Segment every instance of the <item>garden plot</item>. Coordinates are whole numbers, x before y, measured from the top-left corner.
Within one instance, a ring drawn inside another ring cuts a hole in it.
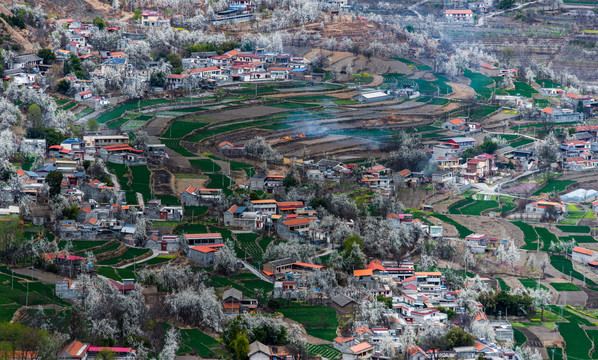
[[[309,335],[329,341],[331,341],[337,336],[336,331],[339,325],[336,311],[329,307],[321,306],[305,306],[297,303],[293,303],[289,306],[281,307],[279,310],[285,317],[298,322],[303,325]]]
[[[182,138],[190,134],[194,131],[203,127],[207,124],[205,123],[195,122],[179,121],[177,120],[172,123],[164,133],[162,136],[165,138]]]
[[[585,279],[586,284],[593,286],[598,286],[595,282],[589,279],[584,277],[584,275],[574,270],[571,260],[567,259],[564,255],[550,255],[550,261],[551,265],[558,271],[562,272],[565,276],[569,276],[569,273],[572,277],[582,281]]]
[[[539,196],[543,193],[555,193],[557,194],[566,190],[568,186],[573,184],[577,182],[570,180],[550,180],[540,189],[534,193],[535,196]]]

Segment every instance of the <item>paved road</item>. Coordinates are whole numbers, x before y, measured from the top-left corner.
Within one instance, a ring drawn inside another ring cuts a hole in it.
[[[47,272],[37,269],[31,269],[26,267],[24,268],[12,268],[15,274],[19,274],[29,276],[36,278],[41,282],[46,284],[50,284],[54,285],[57,281],[62,279],[63,277],[57,275],[53,273]]]
[[[264,281],[269,282],[267,283],[272,283],[272,281],[264,276],[260,271],[245,261],[244,260],[240,260],[243,264],[246,269],[247,269],[259,278]]]

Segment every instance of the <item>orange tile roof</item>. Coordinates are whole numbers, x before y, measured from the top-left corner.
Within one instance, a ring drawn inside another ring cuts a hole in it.
[[[370,276],[373,274],[373,270],[371,269],[363,269],[359,270],[354,270],[354,277],[365,276]]]
[[[587,255],[593,255],[595,252],[591,250],[579,247],[576,247],[571,251]]]
[[[207,253],[216,252],[223,246],[225,245],[221,244],[214,244],[212,245],[204,245],[192,247],[191,249],[197,251],[204,253]]]
[[[277,203],[276,200],[272,199],[267,199],[263,200],[252,200],[251,203],[254,204],[275,204]]]
[[[20,176],[24,175],[26,173],[21,169],[20,168],[17,170],[17,174]]]
[[[407,176],[411,174],[411,171],[409,169],[405,169],[401,171],[398,174],[404,177],[405,176]]]
[[[89,345],[75,340],[67,345],[63,350],[62,353],[67,353],[72,357],[76,358],[80,358],[85,354],[85,350],[89,347]]]
[[[200,233],[198,234],[185,234],[184,237],[185,239],[189,239],[212,238],[220,238],[222,237],[220,233]]]
[[[81,212],[82,211],[86,213],[89,213],[91,210],[88,206],[84,206],[86,207],[81,208]]]
[[[442,273],[440,272],[415,272],[415,276],[417,277],[418,276],[422,277],[425,276],[442,276]]]
[[[310,223],[310,220],[307,218],[298,218],[298,219],[283,221],[283,224],[287,226],[293,226],[306,225]]]
[[[349,348],[353,353],[360,353],[369,350],[373,348],[370,344],[366,342],[363,342],[359,344]]]
[[[190,185],[185,188],[184,192],[192,193],[196,191],[197,189],[191,185]]]
[[[321,269],[325,267],[326,266],[313,264],[302,262],[296,262],[292,264],[294,265],[311,268],[317,269]]]

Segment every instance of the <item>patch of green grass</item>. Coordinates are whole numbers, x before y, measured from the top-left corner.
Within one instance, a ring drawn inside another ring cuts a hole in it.
[[[162,137],[167,138],[182,138],[188,135],[192,132],[206,125],[205,123],[194,122],[180,121],[177,120],[172,123],[162,136]]]
[[[113,251],[119,248],[121,244],[120,242],[115,242],[115,243],[109,246],[99,249],[93,251],[93,255],[97,255]]]
[[[542,250],[545,251],[549,251],[551,243],[555,243],[558,241],[556,236],[547,229],[545,228],[540,227],[536,227],[535,229],[543,244]]]
[[[208,233],[209,231],[206,225],[202,224],[190,224],[182,227],[181,227],[174,232],[177,234],[191,234]]]
[[[120,185],[122,190],[133,190],[128,184],[129,178],[127,177],[129,174],[129,170],[127,166],[122,164],[118,164],[112,163],[107,162],[106,165],[110,172],[117,176],[118,181]]]
[[[508,286],[504,280],[505,279],[500,278],[496,278],[496,279],[500,285],[500,286],[501,291],[505,291],[507,292],[511,290],[510,286]]]
[[[487,87],[494,84],[494,80],[491,78],[484,75],[480,73],[473,72],[467,69],[464,69],[464,76],[470,79],[471,83],[470,82],[470,87],[477,93],[480,98],[485,99],[489,99],[491,95],[492,91],[493,90]]]
[[[515,344],[513,345],[521,347],[527,340],[527,337],[520,331],[515,328],[513,328]]]
[[[173,255],[169,256],[158,256],[137,264],[137,267],[141,267],[145,266],[152,265],[160,264],[168,262],[174,259],[176,257]],[[132,263],[131,265],[127,266],[127,268],[133,267]]]
[[[130,260],[140,256],[151,252],[151,249],[128,248],[122,255],[106,259],[99,262],[98,261],[98,265],[115,265],[122,261]]]
[[[529,250],[534,250],[538,247],[536,243],[538,239],[538,235],[534,227],[528,224],[521,221],[512,221],[512,224],[520,228],[524,235],[524,241],[527,244],[520,249]]]
[[[457,230],[459,232],[459,236],[460,238],[464,238],[469,235],[475,233],[456,221],[452,219],[445,215],[437,213],[433,213],[432,216],[440,220],[441,221],[454,226]]]
[[[9,322],[11,321],[13,317],[15,312],[22,306],[18,305],[2,305],[4,306],[0,306],[0,322]]]
[[[545,88],[556,88],[561,87],[561,84],[551,81],[553,80],[547,79],[537,79],[534,81],[540,85]]]
[[[435,98],[428,104],[431,105],[436,105],[441,106],[445,105],[450,102],[449,101],[448,99],[440,98]]]
[[[556,225],[558,229],[564,232],[571,233],[590,233],[591,230],[589,226],[574,226],[560,225]]]
[[[107,266],[97,266],[95,270],[98,275],[101,275],[106,277],[117,281],[121,281],[120,277],[116,272],[115,268]]]
[[[557,291],[581,291],[581,289],[575,285],[571,283],[550,283],[551,286]]]
[[[560,323],[558,329],[566,344],[566,354],[568,359],[589,359],[589,352],[592,347],[592,343],[584,331],[577,323]]]
[[[394,83],[398,81],[403,78],[405,74],[397,73],[390,73],[383,75],[384,83]]]
[[[499,207],[499,202],[492,200],[478,200],[473,203],[467,206],[460,209],[460,212],[465,215],[474,215],[481,216],[482,212],[487,210]]]
[[[470,113],[470,119],[473,120],[478,120],[482,119],[486,117],[492,113],[500,109],[500,106],[482,106],[481,108]]]
[[[193,153],[192,153],[181,145],[181,140],[179,139],[160,139],[161,143],[166,145],[167,147],[183,156],[188,157],[194,157],[198,155]]]
[[[228,177],[224,175],[220,174],[207,174],[210,179],[209,185],[208,183],[207,187],[209,188],[218,189],[223,189],[223,193],[227,195],[233,194],[232,193],[232,192],[228,187],[233,185],[234,181]]]
[[[537,287],[537,280],[533,279],[519,279],[519,280],[524,287],[530,289],[536,289]],[[540,287],[545,290],[548,290],[548,288],[542,284],[540,284]]]
[[[214,358],[216,353],[211,349],[220,345],[220,344],[217,340],[204,333],[198,329],[180,329],[180,344],[176,355],[195,354],[202,358]]]
[[[151,173],[146,164],[142,166],[131,166],[130,169],[132,176],[132,182],[131,187],[137,192],[141,193],[146,203],[152,199],[151,191],[149,181],[150,183]]]
[[[543,193],[552,193],[554,192],[559,193],[563,191],[565,191],[568,186],[573,184],[577,182],[576,181],[568,180],[550,180],[540,189],[534,193],[535,196],[539,196]]]
[[[71,241],[72,246],[74,252],[83,251],[92,248],[100,246],[102,246],[108,242],[109,241],[87,241],[77,240],[75,241]],[[64,249],[67,244],[67,241],[60,241],[58,245],[58,246],[60,250]]]
[[[206,213],[208,209],[207,207],[203,206],[185,206],[184,211],[184,216],[200,216]]]
[[[534,142],[534,140],[527,138],[520,138],[519,140],[511,142],[510,145],[511,146],[514,148],[515,148],[529,144]]]
[[[514,90],[506,90],[507,94],[515,96],[516,95],[520,95],[524,97],[531,98],[533,94],[539,93],[533,87],[524,82],[518,81],[519,82],[514,82],[515,88]]]
[[[562,255],[550,255],[550,261],[551,265],[557,270],[561,272],[566,276],[570,274],[575,278],[582,281],[584,280],[584,275],[574,270],[571,261]],[[594,286],[598,286],[596,283],[589,279],[585,278],[586,285]]]
[[[192,159],[194,160],[189,160],[190,163],[194,168],[199,170],[205,173],[210,172],[219,172],[221,169],[221,167],[211,159]]]
[[[279,311],[286,317],[296,321],[303,325],[309,335],[329,341],[331,341],[337,336],[336,331],[339,325],[336,312],[332,308],[323,306],[307,306],[296,303],[293,303],[289,306],[280,307]]]
[[[164,194],[156,194],[154,197],[157,199],[161,200],[162,205],[173,206],[181,205],[178,197],[174,195]]]
[[[593,243],[598,242],[593,236],[587,235],[569,235],[571,236],[561,237],[558,239],[562,241],[568,241],[566,242],[573,240],[578,243]]]
[[[307,349],[309,354],[313,356],[319,355],[323,358],[334,360],[340,360],[342,357],[342,353],[331,345],[327,344],[323,345],[319,345],[307,344]]]

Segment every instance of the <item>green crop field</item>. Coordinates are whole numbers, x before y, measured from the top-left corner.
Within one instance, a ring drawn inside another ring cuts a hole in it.
[[[83,251],[92,248],[105,245],[108,241],[87,241],[77,240],[75,241],[71,241],[72,246],[74,252]],[[67,241],[60,241],[58,245],[59,249],[63,250],[67,244]]]
[[[181,205],[178,197],[174,195],[166,194],[155,194],[153,198],[161,200],[162,205],[174,206]]]
[[[582,281],[584,280],[584,275],[574,270],[571,261],[562,255],[550,255],[550,261],[551,265],[557,270],[562,272],[567,277],[570,273],[572,277]],[[598,286],[596,283],[591,280],[586,278],[585,280],[586,284],[593,286]]]
[[[263,262],[263,251],[256,242],[259,235],[252,233],[242,233],[240,234],[236,234],[237,239],[240,244],[241,248],[254,260],[252,261]]]
[[[0,322],[9,322],[12,320],[14,313],[22,306],[18,305],[2,305],[4,306],[0,306]]]
[[[127,176],[129,175],[129,171],[127,166],[122,164],[116,164],[107,162],[106,165],[109,171],[115,175],[117,176],[118,181],[120,185],[123,190],[132,190],[128,184],[129,179]]]
[[[515,344],[513,345],[521,347],[527,340],[527,337],[520,331],[513,327]]]
[[[150,183],[151,173],[146,164],[142,166],[131,166],[130,169],[132,176],[132,182],[131,187],[137,192],[141,193],[143,197],[145,202],[146,202],[152,199],[150,186],[149,181]]]
[[[514,96],[519,94],[520,95],[524,97],[531,98],[533,94],[538,93],[533,87],[524,82],[514,82],[515,88],[514,90],[506,90],[507,93]]]
[[[199,170],[205,173],[210,172],[219,172],[221,169],[221,167],[211,159],[192,159],[194,160],[189,160],[190,163],[194,168]]]
[[[521,229],[524,235],[524,241],[527,244],[520,249],[529,250],[534,250],[537,248],[537,244],[536,244],[538,236],[534,228],[530,225],[521,221],[513,221],[512,224],[513,224]]]
[[[227,195],[232,194],[232,192],[228,187],[234,184],[234,181],[228,177],[224,175],[220,174],[207,174],[210,179],[209,185],[208,183],[207,187],[209,188],[216,189],[223,189],[223,193]]]
[[[204,214],[207,212],[208,208],[204,206],[185,206],[184,209],[184,216],[199,216]]]
[[[545,251],[549,251],[551,243],[556,242],[558,241],[557,237],[547,229],[545,228],[540,227],[536,227],[535,229],[543,244],[542,250]]]
[[[117,273],[115,268],[107,266],[96,266],[95,269],[97,274],[117,281],[121,281],[121,278]]]
[[[565,190],[566,190],[567,186],[568,186],[577,182],[570,180],[550,180],[540,189],[534,193],[535,196],[539,196],[543,193],[550,193],[554,192],[559,193]]]
[[[450,214],[462,214],[460,210],[462,208],[474,203],[476,201],[471,197],[466,197],[466,198],[455,203],[451,205],[448,209]]]
[[[514,148],[515,148],[529,144],[534,142],[534,140],[527,138],[520,138],[519,140],[511,142],[510,145],[511,146]]]
[[[271,243],[276,239],[269,237],[263,236],[259,243],[260,248],[265,252],[270,243]]]
[[[491,209],[499,207],[499,202],[492,200],[477,200],[472,204],[460,209],[461,213],[464,215],[481,215],[482,212]]]
[[[459,232],[459,236],[460,238],[464,238],[469,235],[475,233],[456,221],[452,219],[445,215],[437,213],[433,213],[432,216],[440,220],[441,221],[454,226],[457,230]]]
[[[483,106],[483,107],[477,110],[473,111],[470,115],[470,119],[473,120],[479,120],[483,118],[500,109],[500,106]]]
[[[215,356],[214,352],[212,349],[219,346],[220,344],[217,340],[204,333],[198,329],[180,329],[180,344],[176,355],[195,354],[202,358],[214,358]]]
[[[399,81],[399,79],[403,78],[405,74],[397,73],[389,73],[384,75],[383,74],[384,82],[385,83],[394,83],[398,81]]]
[[[500,278],[496,278],[496,279],[500,285],[500,286],[501,291],[505,291],[507,292],[511,290],[510,286],[508,286],[504,280],[505,279]]]
[[[97,255],[113,251],[119,248],[121,244],[120,242],[115,242],[115,243],[111,245],[104,248],[98,249],[93,251],[93,255]]]
[[[589,352],[592,347],[592,343],[584,331],[578,324],[572,323],[560,323],[558,329],[566,344],[565,350],[568,359],[589,359]]]
[[[571,233],[590,233],[591,230],[589,226],[575,226],[561,225],[557,225],[558,229],[564,232]]]
[[[575,285],[571,283],[550,283],[551,286],[557,291],[581,291],[581,289]]]
[[[578,243],[589,243],[598,242],[593,236],[587,235],[569,235],[571,236],[564,237],[560,237],[559,240],[564,241],[569,241],[573,240]]]
[[[329,341],[331,341],[337,336],[336,331],[339,325],[336,312],[332,308],[323,306],[306,306],[294,303],[290,306],[285,306],[280,308],[279,311],[286,317],[296,321],[303,325],[309,335]]]
[[[192,234],[203,233],[207,233],[209,232],[207,226],[203,224],[189,224],[178,229],[175,233],[178,234]]]
[[[198,155],[193,153],[192,153],[181,145],[181,140],[179,139],[160,139],[161,143],[164,144],[170,149],[178,153],[183,156],[188,157],[194,157]]]
[[[554,88],[561,87],[561,84],[551,81],[553,80],[547,79],[536,79],[535,81],[540,85],[545,88]]]
[[[478,94],[480,98],[489,99],[492,93],[492,89],[487,86],[495,85],[493,79],[482,74],[473,72],[467,69],[464,69],[464,76],[471,80],[470,87]]]
[[[342,357],[342,353],[329,344],[321,345],[317,345],[307,344],[307,349],[309,354],[315,356],[319,355],[326,359],[335,360],[340,360]]]
[[[519,279],[519,280],[524,287],[530,289],[536,289],[537,287],[537,280],[533,279]],[[545,290],[547,290],[549,289],[545,286],[541,284],[540,283],[540,287]]]
[[[141,267],[145,266],[152,265],[160,264],[168,262],[174,259],[176,257],[173,255],[165,256],[167,255],[163,256],[158,256],[142,262],[137,264],[137,267]],[[126,267],[127,269],[133,267],[132,263],[131,265],[130,265]]]
[[[192,132],[206,125],[205,123],[180,121],[176,120],[178,121],[174,121],[164,133],[163,136],[165,138],[182,138],[188,135]]]
[[[151,249],[128,248],[123,254],[119,256],[106,259],[99,262],[98,261],[98,265],[113,265],[117,264],[122,261],[130,260],[145,254],[151,253]]]

